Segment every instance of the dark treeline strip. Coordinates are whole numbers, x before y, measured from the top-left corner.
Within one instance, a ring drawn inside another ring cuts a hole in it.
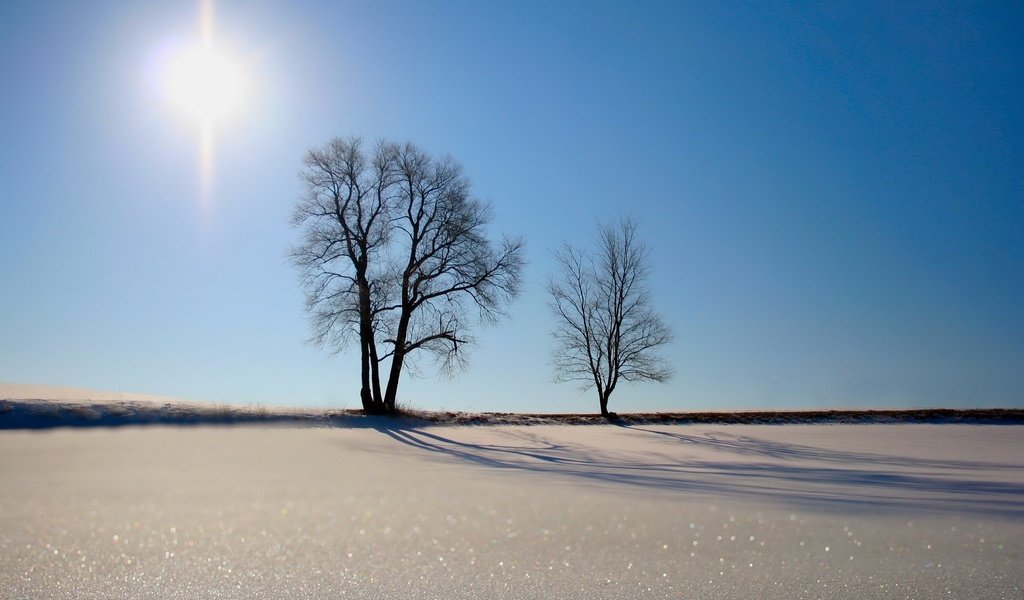
[[[634,413],[605,416],[594,414],[546,414],[409,411],[391,417],[370,417],[357,410],[307,409],[219,404],[155,404],[140,402],[61,402],[20,400],[0,400],[0,429],[45,429],[57,427],[111,427],[133,425],[197,425],[274,424],[291,426],[366,427],[382,428],[435,426],[536,425],[660,424],[673,425],[702,424],[730,425],[735,424],[778,425],[811,424],[970,424],[1015,425],[1024,424],[1024,409],[945,409],[941,408],[894,410],[838,410]]]

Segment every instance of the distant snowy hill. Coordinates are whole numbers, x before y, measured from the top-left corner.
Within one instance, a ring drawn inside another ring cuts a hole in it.
[[[101,391],[71,387],[31,384],[6,383],[0,382],[0,400],[34,400],[68,402],[147,402],[164,404],[189,402],[176,398],[147,394]]]

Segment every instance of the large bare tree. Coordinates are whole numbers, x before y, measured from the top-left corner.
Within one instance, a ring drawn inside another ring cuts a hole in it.
[[[360,344],[361,402],[368,413],[394,412],[402,370],[419,349],[433,355],[441,369],[450,372],[465,364],[465,349],[472,340],[470,330],[475,321],[494,322],[519,289],[522,264],[522,241],[507,238],[495,246],[486,234],[492,215],[489,205],[472,196],[470,184],[459,164],[449,157],[433,157],[414,145],[380,142],[369,156],[360,139],[334,140],[325,146],[308,151],[302,176],[305,192],[294,211],[293,224],[303,229],[303,238],[290,255],[301,274],[314,333],[312,340],[319,345],[339,349],[356,338]],[[383,386],[381,372],[388,373]]]
[[[596,388],[602,415],[609,416],[608,399],[620,381],[666,381],[673,375],[671,370],[656,350],[671,341],[671,331],[650,307],[650,293],[644,282],[648,275],[649,252],[638,237],[636,222],[626,217],[615,224],[599,224],[594,250],[582,250],[566,244],[554,254],[559,271],[549,281],[550,306],[556,317],[554,363],[556,381],[578,381],[584,389]]]

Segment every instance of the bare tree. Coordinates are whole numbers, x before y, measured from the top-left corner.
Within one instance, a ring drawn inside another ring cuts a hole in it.
[[[567,244],[555,253],[559,272],[549,280],[550,307],[556,316],[554,364],[556,381],[579,381],[584,389],[596,388],[602,415],[609,416],[608,399],[620,380],[629,381],[651,380],[664,383],[673,372],[655,350],[671,341],[671,331],[650,307],[650,294],[644,282],[648,274],[649,253],[637,236],[637,225],[632,219],[622,219],[615,225],[599,224],[595,251],[579,250]]]
[[[494,322],[519,289],[522,260],[522,241],[506,238],[496,247],[490,243],[486,232],[491,220],[491,207],[471,195],[469,182],[458,163],[448,157],[435,158],[412,144],[379,143],[372,157],[366,158],[359,139],[336,140],[307,154],[303,176],[305,194],[296,207],[292,224],[303,228],[303,241],[291,251],[292,260],[301,272],[314,332],[312,340],[322,346],[341,348],[354,337],[360,342],[363,409],[369,412],[394,412],[401,372],[417,349],[433,354],[441,370],[450,373],[465,365],[465,347],[473,341],[469,331],[475,321]],[[387,373],[386,386],[381,385],[381,370]]]

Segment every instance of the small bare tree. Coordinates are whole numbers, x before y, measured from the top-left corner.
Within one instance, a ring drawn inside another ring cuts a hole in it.
[[[673,372],[655,350],[671,341],[671,331],[649,306],[650,294],[645,284],[648,271],[649,252],[637,236],[637,226],[634,220],[623,218],[615,225],[599,224],[595,251],[578,250],[567,243],[554,254],[559,272],[549,280],[550,306],[558,321],[553,333],[556,341],[554,356],[555,379],[560,382],[578,381],[584,389],[596,388],[602,415],[609,416],[608,399],[620,380],[631,381],[651,380],[664,383]]]
[[[294,212],[292,224],[303,229],[303,240],[292,250],[291,259],[301,273],[314,332],[313,342],[339,349],[354,338],[359,339],[361,363],[361,398],[364,410],[371,413],[394,412],[401,372],[418,349],[434,355],[442,371],[450,372],[463,365],[473,321],[495,321],[518,291],[522,266],[522,241],[505,238],[497,247],[490,242],[486,231],[491,221],[491,207],[470,194],[470,184],[458,163],[447,157],[435,158],[413,145],[381,142],[369,157],[358,138],[336,141],[308,152],[302,175],[305,191]],[[381,371],[387,372],[386,385],[381,386]]]

